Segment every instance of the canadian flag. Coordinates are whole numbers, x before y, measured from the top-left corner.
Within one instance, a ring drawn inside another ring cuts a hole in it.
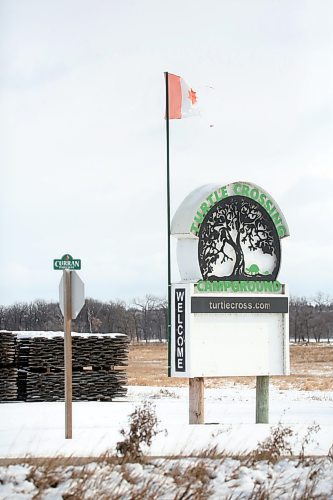
[[[196,104],[197,104],[197,96],[195,91],[187,85],[187,83],[179,76],[173,74],[167,73],[168,83],[169,107],[169,119],[179,119],[194,116],[199,114]]]

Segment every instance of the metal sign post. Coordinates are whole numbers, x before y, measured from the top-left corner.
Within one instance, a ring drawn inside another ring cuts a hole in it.
[[[72,319],[75,319],[84,305],[84,284],[74,269],[81,269],[81,260],[72,258],[69,254],[65,254],[61,259],[54,259],[54,269],[64,271],[59,286],[59,305],[64,317],[64,352],[65,384],[65,439],[72,439],[72,348],[71,327]]]
[[[63,289],[64,305],[64,355],[65,377],[65,439],[72,439],[72,344],[71,333],[72,311],[71,271],[67,270],[63,270],[63,281],[64,285]]]

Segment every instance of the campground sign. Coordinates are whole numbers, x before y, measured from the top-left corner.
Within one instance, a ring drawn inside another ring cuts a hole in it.
[[[289,342],[288,295],[287,286],[278,280],[281,260],[281,239],[289,235],[289,228],[281,210],[272,196],[259,186],[248,182],[236,182],[226,185],[204,185],[189,194],[180,205],[172,220],[171,233],[177,240],[177,258],[181,280],[172,284],[171,333],[171,347],[169,361],[171,376],[195,378],[200,377],[289,375]]]

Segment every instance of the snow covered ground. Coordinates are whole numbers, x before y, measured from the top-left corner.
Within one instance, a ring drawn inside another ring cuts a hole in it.
[[[263,461],[245,463],[235,458],[209,459],[186,458],[188,459],[152,460],[148,463],[136,463],[118,464],[92,462],[84,466],[67,466],[60,471],[55,467],[32,467],[28,465],[12,465],[6,468],[0,466],[0,498],[6,500],[26,500],[30,499],[57,500],[68,499],[79,500],[83,499],[96,500],[197,500],[210,499],[214,500],[267,499],[271,500],[312,499],[324,500],[333,498],[333,465],[329,459],[321,459],[310,464],[284,459],[274,463]]]
[[[169,435],[166,440],[162,434],[157,436],[149,452],[153,456],[162,456],[178,454],[186,454],[216,445],[229,452],[237,453],[251,450],[270,433],[270,428],[280,422],[301,436],[305,433],[307,428],[315,422],[320,426],[315,442],[309,445],[309,453],[317,455],[326,455],[333,442],[333,392],[315,391],[317,392],[283,391],[270,387],[270,425],[255,424],[255,390],[238,385],[229,388],[205,390],[205,425],[188,425],[188,389],[183,387],[162,388],[133,386],[129,388],[127,398],[114,402],[73,402],[73,440],[64,440],[64,402],[38,403],[0,403],[0,457],[51,456],[61,455],[82,456],[96,456],[110,449],[114,449],[116,443],[120,438],[120,429],[126,427],[129,415],[133,409],[145,400],[153,401],[161,429],[166,429]]]
[[[160,488],[156,498],[175,498],[178,493],[188,488],[186,498],[201,498],[200,494],[204,491],[212,498],[239,498],[251,498],[259,498],[264,491],[270,491],[270,498],[300,498],[311,490],[311,496],[320,493],[320,498],[333,498],[333,462],[327,456],[333,441],[333,392],[316,392],[284,391],[270,387],[270,425],[255,425],[255,390],[240,385],[230,386],[219,389],[205,389],[205,425],[188,425],[188,389],[183,387],[162,388],[133,386],[129,387],[127,399],[111,402],[73,402],[73,440],[64,440],[64,403],[0,403],[0,458],[18,458],[33,457],[91,457],[91,464],[83,470],[80,466],[66,468],[56,486],[45,489],[43,498],[61,499],[63,492],[73,488],[73,478],[83,477],[89,470],[94,472],[85,481],[86,491],[76,498],[103,498],[101,487],[123,498],[148,498],[154,487]],[[115,454],[117,442],[123,439],[119,430],[128,428],[128,418],[135,408],[147,400],[153,402],[161,431],[154,439],[151,448],[146,450],[149,463],[120,465],[100,463],[95,458],[108,451],[111,455]],[[293,455],[297,457],[305,445],[305,455],[317,457],[308,461],[304,459],[299,466],[297,459],[281,460],[274,464],[263,460],[251,462],[240,460],[236,455],[258,449],[258,444],[263,442],[279,424],[283,429],[291,429],[289,440]],[[0,466],[0,499],[32,499],[38,490],[28,465]],[[232,454],[230,458],[193,458],[193,454],[199,454],[214,448],[223,455]],[[309,427],[317,429],[307,438]],[[187,458],[173,458],[180,455]]]

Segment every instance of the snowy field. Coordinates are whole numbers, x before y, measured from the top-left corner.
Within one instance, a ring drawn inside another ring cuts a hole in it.
[[[2,459],[19,458],[15,465],[9,465],[3,461],[0,470],[0,499],[28,499],[43,491],[41,498],[55,499],[68,498],[185,498],[258,498],[275,498],[306,498],[333,498],[333,466],[330,449],[333,442],[333,392],[280,390],[271,385],[270,392],[270,425],[255,424],[255,390],[242,385],[232,385],[220,389],[212,388],[205,391],[205,425],[188,425],[188,389],[184,387],[129,387],[127,398],[110,403],[102,402],[73,402],[73,440],[64,440],[64,403],[4,403],[0,405],[0,455]],[[144,449],[145,458],[143,463],[121,464],[103,460],[97,457],[116,456],[116,443],[124,439],[119,430],[128,428],[130,414],[145,401],[150,401],[154,406],[160,432],[154,438],[151,446]],[[51,486],[46,480],[43,489],[36,478],[49,477],[42,466],[31,474],[31,465],[16,465],[25,461],[27,457],[88,457],[89,465],[69,465],[64,458],[61,475]],[[285,441],[280,447],[277,460],[261,456],[258,451],[277,427],[287,430]]]
[[[180,454],[187,454],[217,445],[223,450],[233,453],[242,453],[255,448],[257,443],[269,435],[270,427],[280,423],[291,428],[302,437],[307,428],[315,422],[321,429],[316,435],[316,442],[309,445],[308,452],[317,455],[326,455],[333,442],[333,392],[315,392],[283,391],[270,387],[270,425],[255,424],[255,390],[238,385],[234,387],[205,390],[205,425],[188,425],[188,389],[183,387],[162,388],[133,386],[129,387],[126,399],[113,402],[73,402],[73,440],[64,440],[64,403],[59,402],[39,403],[4,403],[0,405],[0,458],[29,456],[46,457],[59,455],[84,457],[97,456],[107,450],[114,450],[116,442],[121,438],[119,431],[126,426],[129,414],[145,400],[151,400],[155,406],[160,429],[166,429],[168,434],[167,439],[161,434],[156,437],[148,453],[153,456],[162,456]]]

